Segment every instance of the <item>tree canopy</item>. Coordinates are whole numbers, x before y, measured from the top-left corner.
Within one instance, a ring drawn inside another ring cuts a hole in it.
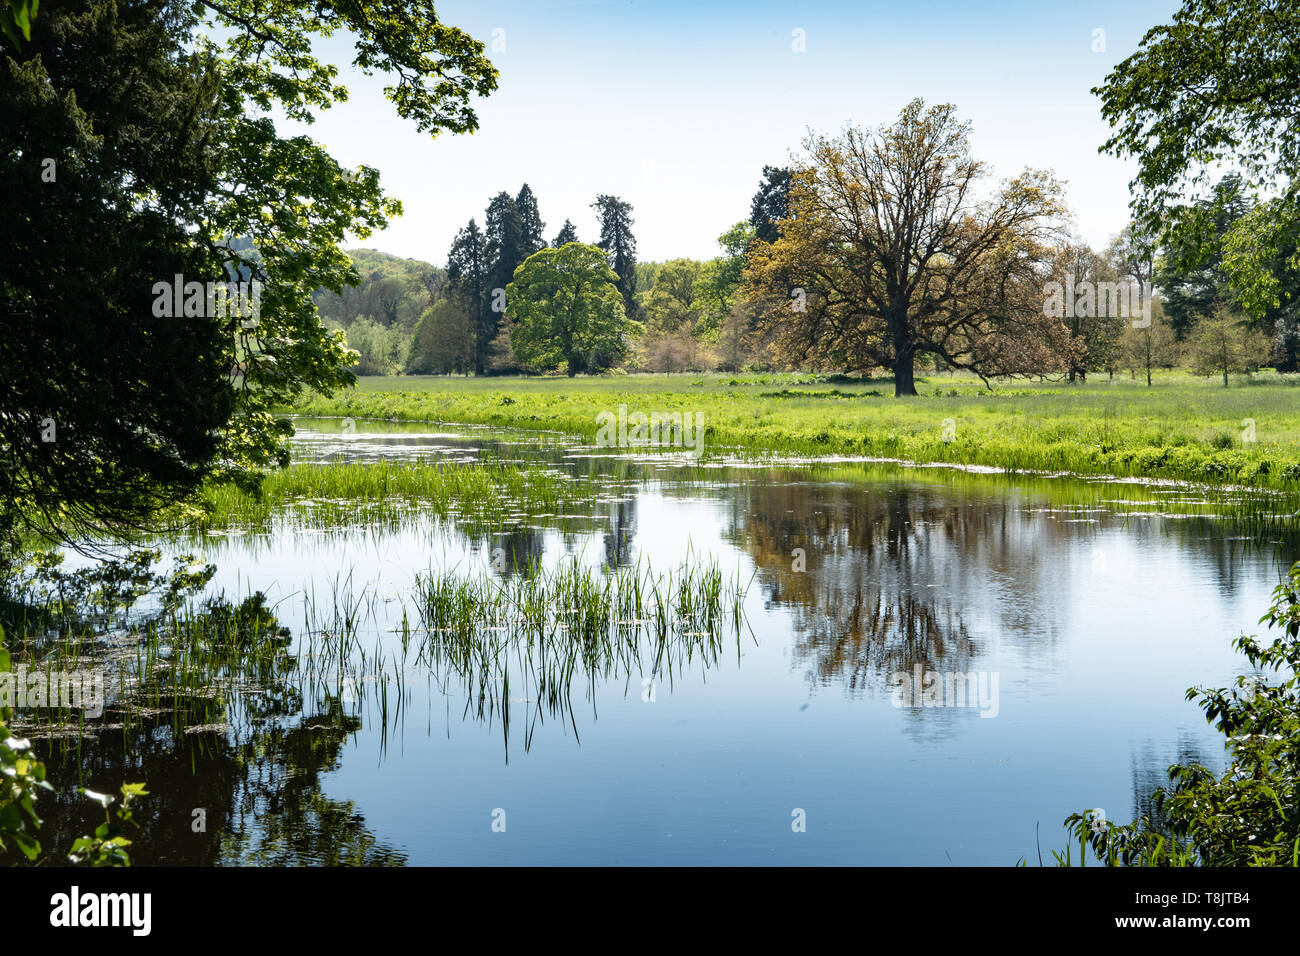
[[[1047,173],[1029,170],[1005,184],[986,202],[975,199],[975,187],[988,170],[970,155],[967,127],[949,104],[929,107],[914,99],[893,125],[874,130],[847,127],[839,137],[809,136],[806,158],[794,168],[789,212],[776,243],[756,242],[747,271],[749,291],[770,303],[765,329],[777,358],[840,369],[891,368],[897,395],[915,395],[914,372],[917,355],[930,353],[948,364],[986,376],[1037,372],[1057,366],[1070,345],[1062,323],[1044,316],[1042,288],[1063,207],[1059,186]]]
[[[401,205],[382,193],[374,168],[346,171],[309,136],[282,137],[268,114],[275,109],[303,123],[348,95],[335,66],[314,56],[311,37],[345,29],[355,36],[353,66],[391,79],[384,91],[400,115],[428,134],[472,131],[477,123],[470,99],[493,91],[497,75],[479,42],[439,20],[430,4],[396,5],[347,0],[222,0],[84,0],[43,9],[30,24],[30,40],[3,63],[1,163],[11,188],[0,270],[0,304],[8,326],[0,362],[0,441],[4,446],[4,519],[66,535],[81,529],[138,524],[209,477],[251,481],[265,467],[286,462],[290,424],[272,413],[309,387],[327,393],[352,380],[342,334],[323,328],[311,295],[320,288],[337,292],[358,277],[340,242],[385,226]],[[187,291],[183,316],[158,314],[156,288],[178,277],[183,290],[234,281],[256,291],[257,315],[218,309]]]
[[[1295,120],[1300,104],[1300,9],[1290,0],[1186,0],[1171,22],[1146,33],[1137,52],[1119,63],[1096,92],[1113,131],[1101,150],[1139,161],[1132,204],[1137,222],[1145,233],[1160,236],[1177,257],[1173,270],[1221,267],[1238,304],[1260,323],[1271,326],[1275,350],[1285,353],[1284,367],[1296,367],[1297,326],[1293,279],[1299,265],[1296,238],[1300,224],[1300,135]],[[1189,323],[1175,298],[1171,314],[1184,330]],[[1241,214],[1243,196],[1261,204],[1250,216]],[[1234,188],[1225,189],[1220,178],[1225,169],[1235,172]],[[1200,300],[1196,314],[1208,316],[1217,303]]]
[[[598,247],[575,242],[537,252],[520,265],[506,293],[507,315],[513,322],[511,343],[516,355],[525,362],[544,369],[566,364],[568,376],[610,365],[625,354],[633,326],[627,317],[617,285],[618,276],[608,265],[606,253]]]

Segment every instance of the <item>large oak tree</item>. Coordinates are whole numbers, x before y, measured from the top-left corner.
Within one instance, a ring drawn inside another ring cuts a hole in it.
[[[916,358],[924,353],[984,376],[1037,373],[1059,368],[1071,345],[1064,326],[1044,314],[1042,285],[1048,269],[1062,205],[1059,186],[1047,172],[1027,170],[983,197],[978,192],[989,171],[969,154],[969,128],[948,104],[930,107],[914,99],[893,125],[872,130],[849,127],[836,137],[809,136],[806,158],[794,166],[788,213],[775,243],[755,243],[747,271],[748,291],[768,304],[764,331],[779,360],[854,371],[882,366],[894,372],[896,395],[913,395]]]

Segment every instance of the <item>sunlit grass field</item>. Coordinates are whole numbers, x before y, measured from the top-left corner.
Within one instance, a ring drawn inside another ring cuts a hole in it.
[[[1019,381],[995,384],[991,392],[976,378],[960,375],[918,377],[919,398],[895,399],[891,379],[863,380],[801,374],[675,374],[550,378],[370,377],[331,398],[311,397],[293,410],[303,414],[480,424],[558,431],[594,439],[601,411],[702,412],[706,426],[705,454],[864,456],[961,463],[1016,469],[1166,478],[1284,488],[1300,487],[1300,377],[1269,373],[1231,378],[1230,385],[1180,372],[1162,372],[1149,389],[1143,379],[1097,377],[1085,385]]]

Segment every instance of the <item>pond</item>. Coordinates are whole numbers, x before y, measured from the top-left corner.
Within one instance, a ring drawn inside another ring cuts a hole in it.
[[[1284,569],[1298,557],[1294,539],[1235,519],[1245,496],[1131,482],[993,475],[861,461],[765,462],[612,452],[563,439],[479,428],[299,420],[297,461],[509,461],[591,483],[582,503],[546,513],[515,503],[495,527],[414,506],[378,517],[366,506],[313,521],[322,501],[291,503],[262,524],[165,541],[173,553],[201,551],[219,569],[210,589],[238,599],[260,590],[291,634],[295,668],[233,692],[215,720],[194,728],[146,711],[98,733],[39,740],[53,778],[113,791],[126,779],[148,783],[135,864],[832,864],[1007,865],[1064,846],[1063,818],[1082,808],[1102,808],[1109,819],[1130,820],[1176,759],[1221,764],[1221,743],[1184,691],[1191,685],[1224,686],[1243,669],[1230,640],[1256,626]],[[743,606],[743,622],[705,638],[632,648],[568,669],[558,696],[550,664],[502,642],[467,657],[411,651],[422,640],[412,609],[419,575],[516,582],[566,567],[668,571],[694,563],[715,566]],[[64,846],[91,817],[62,798],[45,807],[46,840]],[[336,653],[321,650],[346,631]]]

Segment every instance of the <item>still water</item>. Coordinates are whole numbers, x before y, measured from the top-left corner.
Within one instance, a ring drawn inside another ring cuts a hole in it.
[[[1184,693],[1190,685],[1225,686],[1243,667],[1229,642],[1256,626],[1285,567],[1297,557],[1293,543],[1249,535],[1194,489],[1047,477],[1017,478],[864,462],[746,464],[721,460],[704,469],[676,456],[616,456],[563,441],[479,429],[363,423],[344,435],[338,421],[299,421],[297,461],[474,460],[484,455],[602,479],[602,492],[574,514],[513,514],[502,528],[471,527],[415,509],[395,520],[315,526],[310,500],[288,507],[268,526],[167,542],[173,552],[200,551],[220,569],[211,589],[239,599],[260,589],[301,642],[314,605],[363,606],[357,641],[379,665],[354,671],[342,692],[312,683],[251,689],[218,726],[186,734],[148,719],[79,743],[41,742],[52,773],[110,791],[129,778],[150,785],[133,854],[136,864],[827,864],[1006,865],[1064,846],[1063,818],[1088,807],[1128,821],[1176,759],[1221,763],[1221,743]],[[745,590],[745,625],[710,653],[574,675],[568,706],[558,710],[530,696],[526,673],[486,709],[446,667],[400,655],[398,631],[416,574],[434,569],[507,577],[572,559],[601,569],[647,564],[664,569],[709,556]],[[947,698],[947,706],[911,706],[894,685],[919,673],[971,675],[974,699]],[[64,805],[47,807],[47,839],[62,846],[88,817]]]

